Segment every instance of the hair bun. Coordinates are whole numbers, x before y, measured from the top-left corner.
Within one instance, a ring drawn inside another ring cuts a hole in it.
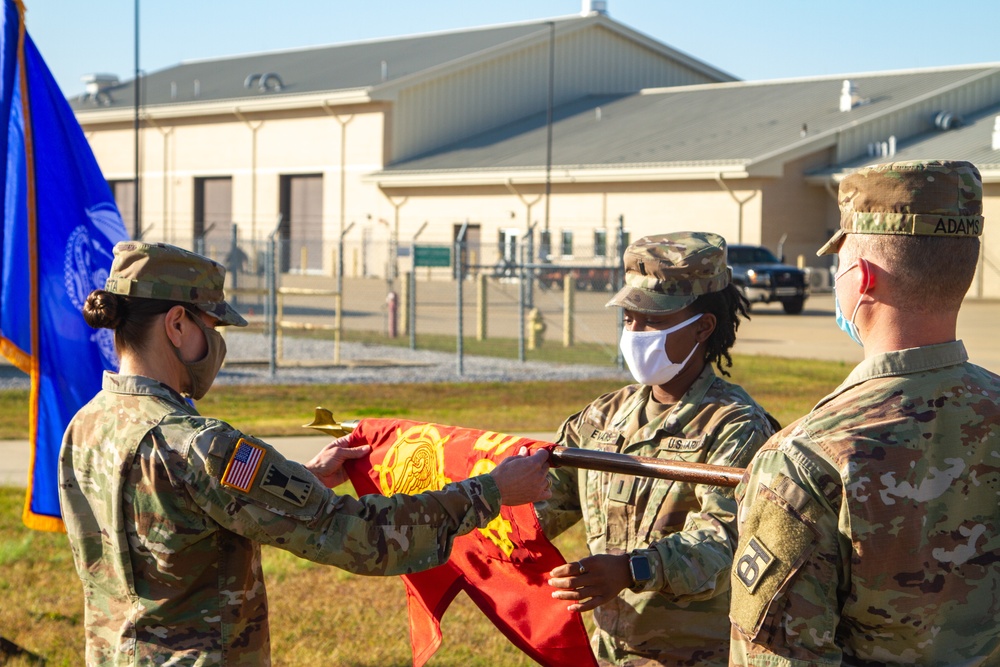
[[[126,320],[127,306],[124,300],[120,299],[117,294],[100,289],[90,293],[83,307],[84,320],[93,328],[101,328],[116,329]]]

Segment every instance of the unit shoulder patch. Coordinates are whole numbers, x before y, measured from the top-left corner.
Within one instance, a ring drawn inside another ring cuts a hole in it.
[[[281,471],[276,465],[270,464],[266,470],[260,485],[261,489],[300,507],[305,506],[314,484],[309,480],[301,478],[293,474]]]

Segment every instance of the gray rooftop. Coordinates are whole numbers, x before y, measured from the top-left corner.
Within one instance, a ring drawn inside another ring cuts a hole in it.
[[[403,37],[202,60],[189,61],[146,75],[143,79],[143,106],[247,98],[276,93],[296,94],[366,88],[414,74],[549,29],[546,22],[530,22]],[[133,106],[133,82],[129,80],[109,90],[110,95],[100,103],[83,95],[69,99],[75,111]],[[277,74],[281,81],[281,90],[260,91],[260,77],[268,73]],[[555,19],[558,28],[573,22],[586,21],[586,16]],[[259,76],[249,88],[245,84],[252,75]],[[383,60],[387,77],[383,79]]]
[[[593,168],[670,165],[748,164],[821,133],[830,132],[883,113],[899,105],[997,69],[992,64],[959,68],[895,72],[764,82],[742,82],[675,88],[621,96],[589,96],[554,109],[552,165],[561,168]],[[423,155],[386,167],[386,174],[434,171],[536,169],[546,165],[546,114],[541,113]],[[843,78],[854,80],[865,103],[845,113],[838,110]]]
[[[286,95],[366,89],[414,75],[536,35],[548,34],[550,21],[554,23],[557,31],[576,29],[586,23],[608,22],[628,31],[632,30],[604,16],[576,16],[452,31],[211,59],[187,61],[142,77],[142,106],[148,106],[229,100],[258,99],[263,96]],[[127,80],[107,88],[98,98],[84,94],[69,98],[74,111],[126,108],[134,105],[133,80]],[[688,55],[660,44],[664,52],[721,80],[734,80],[732,76]],[[272,85],[280,79],[280,89]],[[266,77],[267,87],[260,83]]]
[[[992,149],[992,138],[996,116],[1000,116],[1000,103],[986,108],[974,114],[963,116],[956,127],[947,131],[934,130],[914,136],[898,145],[896,153],[889,158],[881,157],[866,157],[846,163],[840,169],[830,170],[824,173],[834,173],[850,171],[863,166],[889,161],[907,161],[924,159],[969,160],[982,170],[987,169],[995,170],[1000,168],[1000,150]]]

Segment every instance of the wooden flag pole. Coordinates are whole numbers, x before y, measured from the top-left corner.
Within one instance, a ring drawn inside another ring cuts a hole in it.
[[[561,446],[557,445],[549,452],[552,465],[565,466],[668,480],[727,487],[734,487],[738,485],[745,471],[741,468],[719,466],[684,461],[668,460]],[[317,406],[313,422],[303,426],[318,430],[335,438],[349,434],[357,425],[357,421],[338,422],[329,410]]]

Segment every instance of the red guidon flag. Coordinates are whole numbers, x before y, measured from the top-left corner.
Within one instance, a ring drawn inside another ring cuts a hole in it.
[[[413,664],[422,667],[441,644],[440,618],[459,591],[464,591],[512,643],[542,665],[576,667],[596,664],[580,614],[567,611],[567,602],[553,599],[547,581],[550,570],[566,562],[558,550],[546,539],[531,505],[502,507],[500,515],[487,526],[455,539],[450,561],[427,571],[401,576],[406,585]],[[492,471],[496,464],[525,445],[531,450],[550,448],[551,444],[499,433],[395,419],[363,419],[352,433],[358,442],[369,443],[373,448],[369,458],[346,462],[347,471],[358,494],[413,494],[442,488],[445,484]]]

